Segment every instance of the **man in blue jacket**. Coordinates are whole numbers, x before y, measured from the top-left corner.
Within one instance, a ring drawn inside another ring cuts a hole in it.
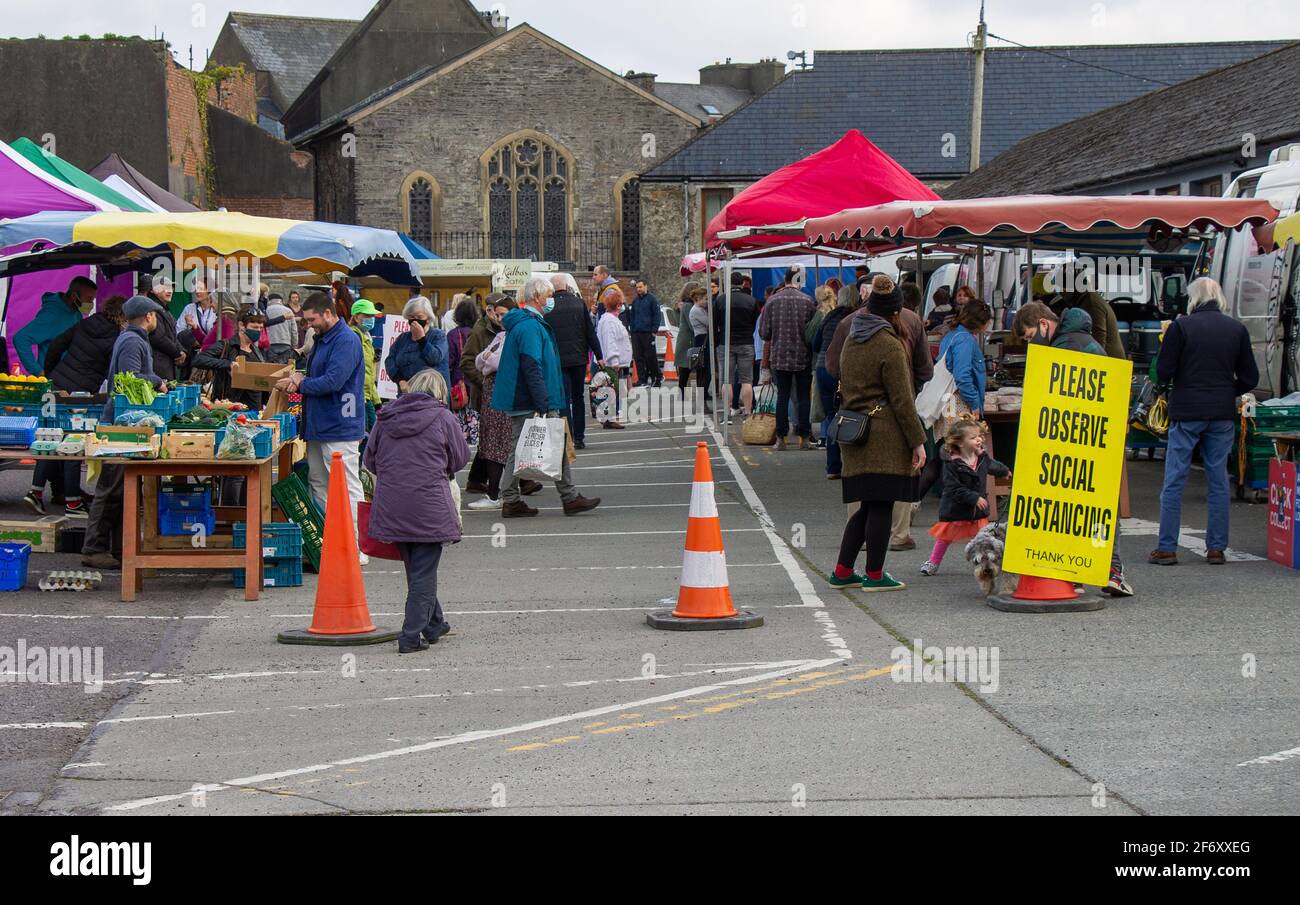
[[[162,308],[155,301],[143,296],[134,296],[123,305],[122,314],[126,324],[115,341],[108,370],[110,391],[99,421],[107,425],[114,424],[115,402],[111,384],[116,374],[127,373],[147,380],[160,392],[166,392],[166,382],[153,371],[153,353],[148,337],[157,327]],[[88,519],[81,563],[90,568],[103,570],[120,569],[121,530],[123,507],[124,467],[106,462],[102,465]]]
[[[308,297],[301,308],[305,323],[316,335],[305,375],[299,372],[278,382],[277,390],[302,393],[304,412],[304,434],[312,493],[324,508],[328,500],[329,477],[333,452],[341,452],[355,531],[357,503],[364,498],[359,475],[359,443],[365,437],[364,357],[360,339],[338,315],[335,305],[326,293],[318,292]],[[365,554],[360,555],[362,565],[369,561]]]
[[[93,309],[96,287],[94,282],[83,276],[77,276],[71,280],[65,293],[44,293],[41,306],[32,320],[16,332],[13,342],[21,363],[26,372],[33,375],[43,375],[43,364],[47,350],[52,341],[77,324],[84,314],[89,314]],[[33,345],[37,348],[36,356],[32,354]]]
[[[634,359],[639,380],[637,385],[655,387],[663,383],[658,361],[655,340],[662,315],[660,305],[654,294],[650,293],[645,280],[638,280],[635,285],[635,296],[631,306],[631,324],[630,329]]]
[[[519,477],[515,475],[515,451],[528,417],[546,415],[558,418],[567,401],[554,332],[543,316],[553,306],[551,282],[545,278],[531,277],[520,292],[519,307],[507,313],[501,323],[506,332],[490,407],[511,414],[512,436],[509,455],[503,473],[508,482],[502,488],[502,518],[534,517],[539,511],[522,501]],[[594,509],[601,500],[583,497],[572,483],[569,462],[564,458],[561,476],[554,482],[563,502],[564,515],[570,516]]]

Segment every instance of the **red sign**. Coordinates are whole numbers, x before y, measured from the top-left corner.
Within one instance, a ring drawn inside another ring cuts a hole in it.
[[[1293,568],[1300,568],[1300,535],[1296,530],[1297,465],[1275,458],[1270,461],[1269,478],[1269,506],[1267,544],[1268,559]]]

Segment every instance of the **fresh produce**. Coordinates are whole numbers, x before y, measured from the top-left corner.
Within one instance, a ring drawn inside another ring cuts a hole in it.
[[[157,395],[152,384],[147,380],[126,372],[119,372],[114,379],[115,392],[125,396],[130,403],[140,405],[148,405],[153,403]]]
[[[192,408],[188,411],[172,418],[171,426],[181,428],[206,428],[213,429],[223,427],[231,416],[229,409],[211,408],[205,405],[200,405]]]

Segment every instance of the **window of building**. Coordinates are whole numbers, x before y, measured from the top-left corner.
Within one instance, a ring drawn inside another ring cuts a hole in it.
[[[529,258],[536,260],[567,260],[570,191],[572,175],[572,160],[540,134],[529,132],[506,140],[491,150],[486,157],[485,207],[487,214],[490,257]]]
[[[712,220],[732,198],[734,193],[732,189],[713,188],[715,189],[702,189],[701,248],[704,244],[704,235],[708,225]]]
[[[440,225],[441,189],[434,177],[425,172],[417,171],[411,173],[402,184],[399,196],[399,203],[402,214],[402,230],[419,244],[432,250],[437,241]]]
[[[1205,197],[1221,197],[1223,193],[1223,186],[1222,177],[1215,177],[1194,183],[1192,187],[1192,194]]]
[[[1181,194],[1181,185],[1177,184],[1158,188],[1154,190],[1154,194],[1159,195],[1177,195]]]
[[[712,116],[720,116],[721,114],[719,109],[715,106],[711,104],[701,104],[702,108],[707,115]]]
[[[641,226],[640,219],[640,192],[639,179],[632,177],[623,182],[618,200],[621,210],[619,237],[621,256],[621,269],[628,271],[638,271],[640,267]]]

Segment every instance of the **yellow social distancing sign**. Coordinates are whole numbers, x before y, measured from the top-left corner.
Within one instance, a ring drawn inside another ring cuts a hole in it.
[[[1106,585],[1114,541],[1129,409],[1132,366],[1129,361],[1033,344],[1028,350],[1021,415],[1003,561],[1004,571],[1094,585]]]

